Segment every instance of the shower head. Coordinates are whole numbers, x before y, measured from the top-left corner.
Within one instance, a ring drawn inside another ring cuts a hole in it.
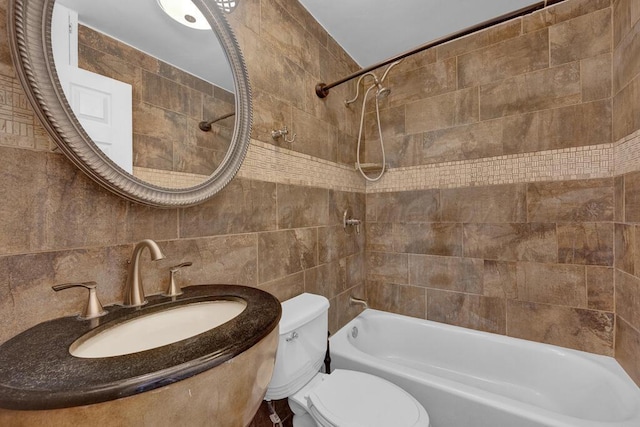
[[[376,92],[376,96],[378,100],[380,100],[384,99],[389,96],[389,95],[391,91],[390,89],[386,87],[383,87],[380,85],[379,84]]]
[[[383,87],[382,84],[385,80],[390,70],[401,62],[403,61],[400,60],[393,63],[387,68],[383,74],[381,79],[379,80],[376,79],[375,83],[377,87],[376,93],[376,97],[379,101],[388,97],[391,91],[388,87]]]

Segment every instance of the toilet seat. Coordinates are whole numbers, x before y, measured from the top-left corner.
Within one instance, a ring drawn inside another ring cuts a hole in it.
[[[422,405],[411,395],[399,387],[381,378],[361,372],[337,369],[329,375],[323,375],[319,384],[309,390],[306,396],[307,406],[312,417],[321,425],[325,427],[429,427],[429,417]]]

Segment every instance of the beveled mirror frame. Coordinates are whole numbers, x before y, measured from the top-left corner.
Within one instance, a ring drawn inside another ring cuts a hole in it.
[[[156,207],[184,207],[198,204],[212,197],[231,181],[241,166],[250,143],[251,123],[251,90],[244,60],[236,39],[226,19],[213,0],[192,0],[195,5],[200,8],[219,40],[227,57],[234,78],[236,115],[233,136],[228,150],[222,162],[209,178],[194,187],[173,189],[161,187],[143,181],[126,172],[109,159],[87,134],[72,111],[62,90],[55,68],[51,45],[51,18],[55,0],[8,0],[8,29],[11,52],[18,77],[35,112],[44,127],[60,149],[74,164],[92,179],[109,190],[128,200]]]

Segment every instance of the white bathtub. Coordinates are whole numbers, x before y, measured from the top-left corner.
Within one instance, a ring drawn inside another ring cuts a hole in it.
[[[387,379],[405,389],[424,405],[431,419],[431,427],[526,427],[533,426],[576,427],[640,427],[640,390],[613,358],[512,338],[374,310],[366,310],[330,338],[332,369],[343,368],[367,372]],[[357,327],[357,337],[352,333]]]

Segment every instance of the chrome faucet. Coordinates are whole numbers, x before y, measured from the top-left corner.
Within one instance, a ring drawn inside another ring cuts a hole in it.
[[[350,208],[348,208],[344,210],[343,215],[343,227],[345,231],[347,231],[347,227],[350,226],[355,227],[356,231],[356,232],[359,236],[360,232],[360,227],[362,223],[363,222],[359,219],[352,218],[352,213]]]
[[[357,219],[351,218],[350,219],[346,219],[344,222],[344,228],[346,228],[348,226],[355,226],[357,235],[358,234],[360,234],[360,230],[361,220]]]
[[[364,308],[362,309],[369,309],[369,306],[366,300],[354,297],[355,296],[350,295],[349,301],[350,305],[360,305]]]
[[[146,239],[138,242],[134,249],[130,260],[125,288],[123,305],[129,307],[136,307],[144,305],[146,301],[140,273],[139,260],[141,254],[144,249],[148,247],[152,261],[157,261],[166,257],[156,242],[150,239]]]

